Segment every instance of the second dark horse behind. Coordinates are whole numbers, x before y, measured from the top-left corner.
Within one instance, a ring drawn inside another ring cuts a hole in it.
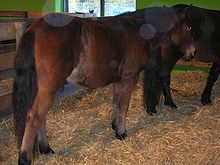
[[[83,86],[91,88],[98,88],[113,83],[113,112],[112,127],[115,131],[117,138],[122,139],[126,138],[126,116],[132,91],[137,83],[140,72],[148,61],[151,51],[159,46],[163,42],[176,46],[179,50],[188,56],[194,53],[192,36],[188,29],[186,14],[187,10],[181,10],[174,8],[162,8],[154,8],[144,9],[97,21],[73,17],[60,14],[50,14],[40,19],[29,28],[24,34],[21,40],[16,57],[16,75],[13,90],[13,114],[14,124],[19,150],[18,165],[29,165],[33,156],[34,150],[39,149],[41,154],[54,153],[47,140],[45,131],[46,125],[46,113],[53,103],[56,91],[66,82],[73,84],[77,83]],[[158,16],[154,20],[154,15]],[[168,17],[164,17],[167,13]],[[182,43],[180,47],[178,43]]]
[[[188,23],[195,43],[196,53],[194,59],[204,62],[214,62],[210,70],[205,89],[202,94],[201,101],[203,105],[209,105],[212,103],[210,98],[213,86],[217,80],[220,73],[220,36],[220,22],[219,24],[220,16],[220,11],[214,10],[210,10],[197,7],[180,4],[173,7],[181,9],[188,9]],[[156,113],[156,106],[159,100],[160,94],[163,89],[163,91],[165,104],[173,108],[177,107],[173,101],[170,90],[170,74],[175,65],[178,60],[185,55],[181,52],[180,52],[174,47],[164,42],[161,46],[161,55],[155,54],[152,59],[155,64],[150,71],[147,69],[145,73],[145,102],[147,108],[147,112],[150,114]],[[191,60],[192,57],[188,56],[185,60]],[[149,77],[154,77],[150,80],[149,81]],[[151,75],[153,74],[153,76],[148,76]],[[150,81],[151,83],[147,83]]]

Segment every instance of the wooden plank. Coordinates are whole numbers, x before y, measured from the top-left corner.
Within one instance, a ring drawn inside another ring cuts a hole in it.
[[[37,18],[28,18],[26,19],[0,19],[0,23],[7,23],[14,22],[12,23],[17,22],[33,22],[39,19]]]
[[[14,23],[0,23],[0,28],[1,26],[0,31],[0,41],[9,40],[15,39],[16,37],[16,31]]]
[[[12,112],[12,108],[9,109],[1,110],[0,115],[0,122],[2,122],[9,119],[10,117],[11,119]]]
[[[27,18],[27,12],[25,11],[0,11],[0,17],[18,17]]]
[[[14,61],[16,53],[17,52],[10,52],[8,53],[0,54],[0,71],[8,69],[10,69],[14,68]]]
[[[50,13],[55,13],[53,12],[28,12],[27,15],[28,18],[39,18]],[[73,16],[83,15],[86,13],[69,13],[63,12],[59,12],[57,13],[64,14],[65,14]]]
[[[0,54],[11,52],[15,52],[16,50],[16,43],[13,43],[9,44],[4,44],[0,45]]]
[[[183,65],[187,66],[200,67],[207,68],[211,68],[212,64],[211,62],[202,62],[194,60],[190,61],[186,61],[182,59],[181,59],[175,64],[178,65]]]
[[[1,71],[0,72],[0,80],[4,80],[10,78],[14,78],[15,73],[15,69],[13,68],[14,69],[9,69]]]
[[[1,90],[0,93],[0,101],[1,99],[0,106],[0,110],[2,110],[7,109],[12,107],[12,91],[10,90]]]

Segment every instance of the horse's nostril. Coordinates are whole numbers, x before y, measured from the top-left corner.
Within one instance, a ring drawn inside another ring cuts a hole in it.
[[[195,50],[193,56],[195,56],[197,52],[197,50]]]
[[[192,59],[186,58],[185,57],[185,61],[190,61]]]
[[[191,61],[189,60],[193,59],[194,55],[193,54],[185,56],[184,60],[187,61]]]

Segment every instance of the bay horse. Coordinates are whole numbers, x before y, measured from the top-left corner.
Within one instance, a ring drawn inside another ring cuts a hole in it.
[[[179,5],[172,6],[181,9],[188,8],[188,22],[191,28],[190,30],[195,40],[196,52],[194,59],[204,62],[213,62],[211,69],[210,67],[209,75],[207,79],[206,86],[202,94],[201,101],[203,105],[211,105],[211,100],[210,98],[213,86],[217,80],[220,73],[220,39],[220,21],[220,11],[214,10],[210,10],[188,5],[179,4]],[[180,52],[175,50],[176,49],[165,43],[161,45],[161,61],[162,62],[155,62],[160,66],[160,70],[155,77],[154,81],[156,81],[158,85],[156,86],[150,85],[146,83],[144,84],[148,87],[145,87],[145,104],[147,108],[148,106],[147,112],[150,114],[157,113],[155,108],[158,103],[159,99],[160,93],[163,89],[164,99],[164,104],[173,108],[177,108],[172,98],[170,90],[170,74],[175,65],[178,60],[185,55]],[[146,75],[144,79],[147,83],[148,79],[148,72],[146,69]],[[185,59],[188,61],[194,58],[189,56]],[[148,89],[151,89],[151,96],[149,93]]]
[[[194,44],[191,33],[187,30],[188,25],[185,23],[187,10],[178,10],[171,8],[159,7],[154,9],[153,8],[138,10],[135,12],[124,14],[110,18],[95,21],[90,19],[74,17],[62,14],[50,14],[41,18],[30,27],[27,30],[22,37],[20,42],[15,61],[16,73],[13,89],[12,102],[13,100],[13,117],[14,125],[19,151],[19,155],[18,164],[27,165],[31,164],[31,160],[35,150],[39,149],[41,154],[55,153],[50,147],[46,135],[46,113],[53,103],[56,91],[62,87],[65,82],[72,84],[76,83],[92,89],[102,87],[113,83],[113,114],[112,126],[118,139],[123,140],[126,136],[126,116],[131,95],[132,92],[137,83],[140,71],[145,67],[151,52],[153,44],[155,49],[160,45],[162,39],[170,43],[175,44],[186,41],[186,45],[180,48],[181,51],[189,53],[188,49]],[[163,20],[161,25],[159,19],[151,19],[151,16],[161,10],[168,14],[170,10],[174,11],[174,15],[164,18],[164,12],[162,12],[160,17],[169,20]],[[150,10],[150,14],[145,11]],[[185,34],[183,38],[181,34]],[[179,27],[178,29],[172,27]]]

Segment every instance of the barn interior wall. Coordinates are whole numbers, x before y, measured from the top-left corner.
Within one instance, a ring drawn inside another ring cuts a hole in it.
[[[0,0],[0,11],[31,11],[42,12],[52,12],[56,11],[57,12],[61,12],[62,10],[62,0]],[[136,5],[137,9],[154,6],[161,6],[163,5],[170,6],[183,3],[184,4],[192,4],[196,6],[202,7],[210,9],[220,9],[220,1],[218,0],[209,0],[211,1],[205,0],[157,0],[136,0]]]
[[[26,11],[43,12],[52,12],[56,11],[56,5],[55,1],[58,1],[56,0],[0,0],[0,11]]]
[[[136,8],[138,9],[154,6],[160,6],[164,5],[167,6],[171,6],[177,4],[192,4],[199,7],[203,7],[203,8],[219,10],[220,8],[220,1],[218,0],[136,0]]]

